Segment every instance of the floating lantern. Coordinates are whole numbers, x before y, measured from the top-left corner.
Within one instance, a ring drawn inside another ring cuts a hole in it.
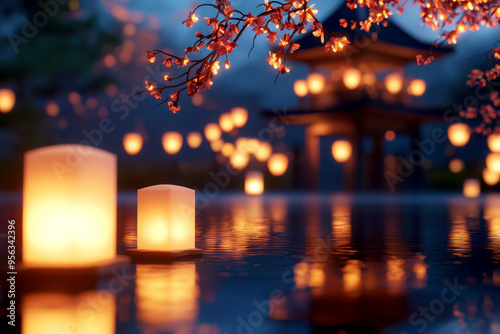
[[[390,130],[388,131],[386,131],[384,136],[387,141],[393,141],[396,137],[396,135],[394,131]]]
[[[25,152],[24,161],[23,221],[23,262],[28,267],[77,267],[92,266],[100,262],[113,260],[116,256],[116,188],[117,176],[116,155],[90,146],[74,145],[56,145]]]
[[[411,81],[409,86],[408,87],[408,93],[411,95],[417,96],[421,96],[425,93],[426,89],[426,83],[424,80],[420,79],[415,79]]]
[[[385,81],[385,86],[388,92],[392,94],[397,94],[401,91],[403,84],[403,78],[401,74],[397,73],[393,73],[386,76]]]
[[[323,90],[325,86],[325,79],[323,75],[318,73],[313,73],[307,76],[307,85],[310,93],[315,95],[320,94]]]
[[[305,97],[309,92],[308,86],[306,81],[304,80],[296,80],[294,84],[294,90],[295,94],[299,97]]]
[[[480,182],[476,179],[467,179],[464,181],[463,188],[463,195],[466,197],[471,198],[475,198],[479,196],[481,192],[480,186]]]
[[[448,133],[448,137],[452,145],[456,147],[462,147],[466,145],[470,139],[471,131],[470,127],[466,124],[462,123],[457,123],[450,125],[447,132]]]
[[[137,250],[127,250],[127,253],[136,258],[140,258],[156,256],[165,258],[197,255],[201,255],[201,250],[195,248],[195,191],[191,189],[174,185],[155,185],[138,190],[137,243]]]
[[[247,138],[246,145],[242,148],[245,150],[250,154],[254,154],[253,155],[257,154],[258,151],[261,144],[261,142],[256,138],[249,138],[248,140]]]
[[[221,151],[224,144],[224,141],[222,139],[219,139],[212,141],[210,144],[212,150],[217,153]]]
[[[352,152],[352,146],[350,142],[345,140],[338,140],[333,143],[331,149],[333,158],[338,162],[341,163],[348,161],[351,156]]]
[[[219,118],[219,125],[221,130],[227,133],[232,131],[234,128],[234,126],[231,115],[230,113],[223,113]]]
[[[454,158],[456,159],[452,159],[449,164],[449,170],[453,173],[458,173],[462,172],[465,168],[465,164],[462,159]]]
[[[222,155],[226,157],[229,157],[234,153],[235,149],[234,145],[231,143],[224,143],[221,150]]]
[[[233,168],[237,170],[239,170],[244,169],[247,165],[249,161],[249,154],[244,151],[236,150],[230,157],[230,163]]]
[[[0,89],[0,113],[9,113],[13,108],[15,104],[16,100],[16,96],[14,92],[10,89]]]
[[[183,138],[181,134],[177,132],[167,132],[163,135],[162,140],[162,144],[165,151],[167,153],[171,155],[174,155],[178,153],[182,147],[183,143]]]
[[[489,153],[486,158],[486,165],[489,170],[495,173],[500,173],[500,153]]]
[[[361,71],[355,68],[350,68],[345,71],[344,72],[342,78],[344,84],[346,88],[350,90],[354,90],[358,88],[360,84],[362,75],[361,76]]]
[[[500,133],[492,133],[487,137],[487,141],[488,147],[489,148],[491,152],[500,152]]]
[[[48,101],[46,105],[46,112],[48,116],[53,117],[57,116],[58,115],[60,111],[59,106],[56,101]]]
[[[268,160],[272,153],[272,145],[267,142],[261,142],[256,152],[255,151],[255,156],[257,160],[263,162]]]
[[[286,171],[288,167],[289,161],[287,155],[280,153],[273,153],[268,160],[268,169],[271,174],[275,176],[279,176],[283,175]]]
[[[202,141],[202,137],[200,133],[196,132],[190,132],[187,136],[187,142],[189,146],[193,149],[196,149],[201,145]]]
[[[230,113],[234,127],[239,128],[243,127],[247,122],[248,118],[248,112],[245,108],[239,107],[237,107],[232,109]]]
[[[248,171],[245,176],[245,193],[249,195],[261,195],[264,191],[264,182],[263,173],[259,171]]]
[[[483,179],[486,184],[490,186],[492,186],[496,184],[500,181],[500,174],[492,171],[487,168],[485,168],[482,173]]]
[[[137,133],[128,133],[124,136],[123,141],[123,145],[126,152],[130,155],[134,155],[138,154],[141,150],[143,145],[143,138],[141,134]]]
[[[219,126],[215,123],[210,123],[205,126],[204,131],[206,139],[211,142],[220,138],[222,134]]]

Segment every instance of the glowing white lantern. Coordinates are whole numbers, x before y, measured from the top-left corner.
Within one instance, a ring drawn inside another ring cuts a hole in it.
[[[196,149],[201,145],[202,141],[202,137],[200,133],[196,132],[190,132],[187,136],[187,142],[189,146],[193,149]]]
[[[344,84],[346,88],[350,90],[354,90],[358,88],[360,84],[362,75],[360,70],[355,68],[348,68],[343,74],[342,79]]]
[[[338,140],[333,143],[331,149],[333,158],[338,162],[341,163],[348,161],[351,156],[352,152],[352,146],[350,142],[345,140]]]
[[[237,107],[232,109],[230,113],[234,127],[239,128],[243,127],[247,122],[248,118],[248,112],[245,108],[239,107]]]
[[[230,113],[223,113],[219,118],[219,125],[221,130],[227,133],[232,131],[234,128],[234,126],[232,118]]]
[[[123,145],[126,152],[130,155],[134,155],[138,154],[141,150],[143,145],[143,137],[138,133],[129,133],[124,136],[123,141]]]
[[[496,184],[500,181],[500,174],[492,171],[487,168],[485,168],[482,173],[483,179],[486,184],[490,186],[492,186]]]
[[[463,195],[466,197],[471,198],[475,198],[479,196],[481,192],[480,186],[480,182],[476,179],[467,179],[464,181],[463,188]]]
[[[424,80],[420,79],[415,79],[411,81],[409,86],[408,87],[408,93],[415,96],[421,96],[425,93],[426,89],[426,83]]]
[[[206,139],[211,142],[212,141],[218,140],[221,136],[222,134],[219,126],[215,123],[210,123],[205,126],[204,131]]]
[[[447,132],[448,133],[448,137],[452,145],[456,147],[460,147],[465,146],[468,142],[470,138],[471,134],[471,130],[469,126],[467,124],[461,123],[457,123],[450,125]]]
[[[296,80],[294,84],[294,90],[295,94],[299,97],[305,97],[309,92],[308,86],[306,81],[304,80]]]
[[[174,155],[178,153],[182,147],[183,143],[183,138],[181,134],[177,132],[167,132],[163,135],[162,140],[162,144],[165,151],[167,153],[171,155]]]
[[[489,153],[486,158],[486,165],[489,170],[495,173],[500,173],[500,153]]]
[[[397,94],[401,91],[403,84],[403,78],[401,74],[397,73],[393,73],[386,76],[385,81],[385,85],[388,92],[392,94]]]
[[[268,165],[268,169],[271,174],[275,176],[279,176],[283,175],[286,171],[288,167],[289,161],[287,155],[280,153],[275,153],[270,156],[270,157],[267,164]]]
[[[318,73],[313,73],[307,76],[307,85],[310,93],[315,95],[320,94],[323,90],[325,86],[325,79],[323,75]]]
[[[245,176],[245,193],[249,195],[261,195],[264,191],[264,182],[263,173],[259,171],[248,171]]]
[[[116,155],[93,147],[78,145],[56,145],[26,152],[24,158],[23,221],[23,262],[28,267],[86,267],[113,260],[116,256],[116,214],[117,178]]]
[[[488,147],[489,148],[491,152],[500,152],[500,133],[492,133],[487,137],[487,141]]]
[[[0,89],[0,113],[9,113],[13,108],[15,104],[16,100],[16,96],[14,92],[12,90],[8,89]]]

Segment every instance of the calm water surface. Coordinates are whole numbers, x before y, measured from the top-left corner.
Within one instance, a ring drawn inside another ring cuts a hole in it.
[[[256,198],[235,193],[222,195],[198,207],[196,244],[205,251],[202,259],[166,265],[130,265],[124,268],[120,289],[109,292],[109,280],[100,283],[100,289],[78,295],[52,294],[27,294],[22,301],[23,333],[52,334],[72,333],[97,334],[130,333],[194,333],[205,334],[246,333],[500,333],[500,195],[487,195],[479,199],[465,199],[458,195],[344,195],[270,194]],[[136,246],[136,197],[132,194],[121,194],[119,198],[119,253]],[[8,202],[3,196],[2,213],[6,216],[19,214],[20,201]]]

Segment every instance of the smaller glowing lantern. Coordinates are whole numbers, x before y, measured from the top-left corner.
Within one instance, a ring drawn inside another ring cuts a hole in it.
[[[500,153],[489,153],[486,158],[486,165],[489,170],[495,173],[500,173]]]
[[[261,195],[264,191],[264,182],[263,173],[259,171],[248,171],[245,176],[245,190],[246,194],[251,195]]]
[[[500,181],[500,174],[492,171],[487,168],[485,168],[482,173],[483,179],[486,184],[490,186],[492,186],[496,184]]]
[[[221,150],[222,155],[226,157],[230,157],[233,153],[235,150],[235,148],[233,144],[231,143],[224,143]]]
[[[310,93],[315,95],[320,94],[323,90],[325,86],[325,80],[324,76],[318,73],[313,73],[307,76],[307,85]]]
[[[450,125],[447,132],[448,133],[448,137],[452,145],[456,147],[460,147],[465,146],[468,142],[469,140],[471,135],[471,131],[470,127],[466,124],[460,123],[457,123]]]
[[[488,147],[489,148],[491,152],[500,152],[500,133],[492,133],[487,137],[487,141]]]
[[[219,126],[215,123],[210,123],[206,125],[204,130],[205,136],[207,139],[209,142],[217,140],[221,137],[222,134]]]
[[[388,92],[392,94],[397,94],[401,91],[403,84],[403,78],[401,74],[397,73],[393,73],[386,76],[385,81],[385,86]]]
[[[236,150],[230,157],[230,163],[233,168],[237,170],[239,170],[244,169],[247,165],[249,161],[249,154],[244,151]]]
[[[396,135],[394,131],[390,130],[385,132],[385,139],[388,141],[393,141],[396,137]]]
[[[361,71],[355,68],[348,68],[343,74],[342,79],[344,84],[346,88],[350,90],[354,90],[358,88],[360,84],[362,75],[361,76]]]
[[[268,169],[271,174],[275,176],[279,176],[283,175],[286,171],[288,167],[289,161],[288,156],[282,153],[275,153],[270,156],[270,157],[267,164],[268,165]]]
[[[362,80],[363,84],[367,86],[371,86],[375,85],[376,81],[376,76],[372,73],[367,73],[362,76]]]
[[[187,141],[188,145],[193,149],[196,149],[201,145],[202,141],[202,137],[200,133],[198,132],[190,132],[187,136]]]
[[[304,80],[296,80],[294,84],[294,90],[295,94],[299,97],[305,97],[309,92],[308,86],[306,81]]]
[[[338,162],[341,163],[348,161],[351,156],[352,152],[352,146],[350,142],[345,140],[338,140],[333,143],[331,149],[333,158]]]
[[[58,115],[60,111],[59,106],[56,101],[48,101],[46,105],[46,112],[48,116],[53,117],[57,116]]]
[[[138,133],[128,133],[124,136],[123,141],[123,145],[126,152],[130,155],[134,155],[138,154],[141,150],[143,146],[143,137]]]
[[[463,195],[466,197],[471,198],[475,198],[479,196],[481,192],[480,186],[480,182],[476,179],[467,179],[464,181],[463,188]]]
[[[183,138],[181,134],[177,132],[167,132],[163,135],[162,140],[162,144],[164,149],[166,153],[173,155],[177,154],[180,150],[182,148],[183,142]]]
[[[267,142],[261,142],[256,152],[255,151],[255,156],[257,160],[263,162],[268,160],[272,153],[272,145]]]
[[[465,164],[462,159],[454,158],[456,159],[452,159],[449,163],[449,170],[453,173],[458,173],[462,172],[465,168]]]
[[[219,125],[222,131],[227,132],[225,133],[231,132],[234,128],[234,126],[231,115],[230,113],[223,113],[219,118]]]
[[[420,79],[415,79],[411,81],[409,86],[408,89],[408,93],[415,96],[421,96],[425,93],[426,89],[426,83],[424,80]]]
[[[237,107],[232,109],[230,113],[234,127],[239,128],[243,127],[247,122],[248,118],[248,112],[245,108],[239,107]]]
[[[221,151],[224,144],[224,141],[222,139],[219,139],[215,140],[210,143],[211,149],[215,152],[219,152]]]
[[[8,89],[0,89],[0,113],[9,113],[13,108],[15,104],[16,100],[16,96],[14,92],[12,90]]]

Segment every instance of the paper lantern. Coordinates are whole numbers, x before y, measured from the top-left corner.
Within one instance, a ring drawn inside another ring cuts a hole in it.
[[[481,192],[479,180],[475,179],[467,179],[464,181],[463,188],[463,195],[466,197],[471,198],[475,198],[479,196]]]
[[[162,144],[164,149],[167,154],[174,155],[178,153],[182,147],[183,143],[183,138],[181,134],[177,132],[165,132],[162,138]]]
[[[204,131],[206,139],[211,142],[211,141],[218,140],[221,136],[222,134],[219,126],[215,123],[210,123],[205,126]]]
[[[187,136],[187,142],[189,146],[193,149],[196,149],[201,145],[202,141],[202,137],[200,133],[196,132],[190,132]]]
[[[60,111],[59,106],[56,101],[48,101],[46,105],[46,112],[48,116],[53,117],[57,116],[58,115]]]
[[[106,291],[89,291],[78,294],[56,293],[49,292],[31,293],[25,295],[21,301],[21,324],[22,334],[56,333],[109,334],[115,333],[116,304],[114,295],[110,292]]]
[[[462,172],[465,168],[465,163],[460,159],[455,158],[457,159],[452,159],[449,164],[449,170],[453,173],[458,173]]]
[[[350,90],[354,90],[358,88],[360,84],[361,80],[361,71],[355,68],[351,68],[344,71],[342,78],[344,84],[346,88]]]
[[[229,157],[234,153],[235,149],[234,145],[231,143],[224,143],[221,150],[222,155],[226,157]]]
[[[387,141],[393,141],[396,137],[396,135],[394,131],[390,130],[389,130],[387,131],[386,131],[384,136]]]
[[[307,85],[310,93],[315,95],[320,94],[323,90],[325,86],[325,79],[323,75],[318,73],[313,73],[307,76]]]
[[[417,96],[421,96],[425,93],[426,89],[426,83],[424,80],[420,79],[415,79],[411,81],[409,86],[408,87],[408,93],[411,95]]]
[[[500,174],[492,171],[487,168],[485,168],[482,173],[483,179],[486,185],[492,186],[496,184],[500,181]]]
[[[126,152],[130,155],[134,155],[138,154],[141,150],[143,145],[143,138],[141,134],[137,133],[128,133],[124,136],[123,141],[123,145]]]
[[[223,113],[219,118],[219,124],[220,128],[222,131],[227,133],[232,131],[234,128],[234,126],[232,118],[230,113]]]
[[[487,141],[488,147],[489,148],[491,152],[500,152],[500,133],[492,133],[487,137]]]
[[[489,153],[486,158],[486,165],[489,170],[495,173],[500,173],[500,153]]]
[[[341,163],[348,161],[351,156],[352,152],[352,146],[350,142],[345,140],[338,140],[333,143],[331,149],[333,158],[338,162]]]
[[[248,171],[245,176],[245,193],[249,195],[261,195],[264,191],[264,182],[263,173],[259,171]]]
[[[287,155],[280,153],[275,153],[270,156],[270,157],[267,164],[268,165],[268,169],[271,174],[275,176],[279,176],[283,175],[286,171],[288,167],[289,161]]]
[[[247,122],[248,118],[248,112],[245,108],[239,107],[237,107],[232,109],[230,113],[234,127],[239,128],[243,127]]]
[[[305,97],[309,92],[308,86],[306,81],[304,80],[296,80],[294,84],[294,90],[295,94],[299,97]]]
[[[244,169],[247,165],[249,161],[249,157],[248,153],[244,151],[236,150],[230,157],[230,163],[233,168],[237,170],[239,170]]]
[[[471,131],[470,127],[466,124],[462,123],[457,123],[450,125],[447,132],[448,133],[448,137],[452,145],[456,147],[461,147],[466,145],[470,139]]]
[[[212,141],[210,144],[212,150],[217,153],[221,151],[224,144],[224,141],[222,139],[219,139]]]
[[[56,145],[26,152],[24,158],[23,217],[23,262],[28,267],[80,267],[91,266],[103,261],[113,260],[116,255],[116,188],[117,176],[116,155],[93,147],[78,145]]]
[[[0,89],[0,113],[9,113],[13,108],[15,104],[16,100],[16,96],[14,92],[12,90],[8,89]]]
[[[256,152],[255,151],[255,156],[257,160],[263,162],[268,160],[272,153],[272,149],[273,151],[271,144],[270,144],[266,142],[261,142]]]
[[[401,74],[397,73],[393,73],[386,76],[385,81],[385,86],[388,92],[392,94],[397,94],[401,91],[403,84],[403,78]]]

